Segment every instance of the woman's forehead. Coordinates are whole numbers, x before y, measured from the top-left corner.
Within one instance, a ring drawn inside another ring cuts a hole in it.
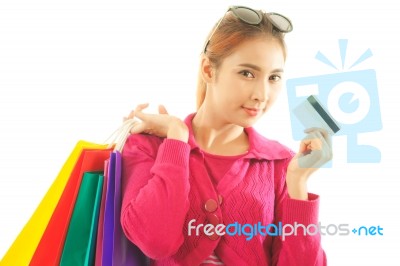
[[[252,65],[265,70],[283,68],[284,64],[284,54],[283,49],[279,41],[275,40],[271,38],[259,38],[247,40],[243,42],[235,48],[234,52],[224,59],[222,64],[228,66]]]

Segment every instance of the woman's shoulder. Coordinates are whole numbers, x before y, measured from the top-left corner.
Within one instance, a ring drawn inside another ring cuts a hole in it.
[[[123,151],[126,152],[137,150],[139,150],[148,154],[156,154],[160,145],[161,145],[164,139],[164,138],[159,137],[147,134],[139,133],[141,134],[132,134],[128,137],[124,146]]]

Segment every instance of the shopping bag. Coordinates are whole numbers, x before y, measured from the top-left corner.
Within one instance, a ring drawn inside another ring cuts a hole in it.
[[[59,201],[46,228],[29,265],[31,266],[58,265],[60,260],[66,235],[76,199],[84,172],[91,171],[104,171],[104,161],[110,157],[111,150],[104,146],[103,149],[87,150],[83,150],[77,164],[76,164]]]
[[[114,234],[113,238],[114,242],[113,251],[113,266],[122,265],[133,265],[138,266],[147,265],[149,262],[149,260],[140,249],[127,239],[124,233],[120,222],[122,199],[121,185],[122,171],[122,162],[121,153],[118,151],[114,151],[112,155],[111,160],[115,157],[115,183],[114,206]]]
[[[122,196],[121,195],[121,181],[122,167],[121,152],[128,136],[130,130],[133,125],[131,121],[128,121],[122,126],[113,152],[108,163],[108,173],[107,190],[105,204],[103,232],[102,265],[125,266],[140,266],[148,264],[148,259],[141,251],[141,250],[128,240],[122,230],[120,221]]]
[[[108,165],[108,174],[107,190],[106,194],[104,215],[103,230],[103,236],[102,259],[102,265],[112,265],[113,251],[114,242],[113,238],[114,220],[114,206],[115,182],[115,155],[116,154],[112,153]]]
[[[89,266],[93,265],[94,259],[95,246],[97,234],[98,217],[100,208],[102,190],[103,186],[103,172],[85,172],[83,176],[74,208],[68,229],[60,262],[60,266],[75,266],[82,265]]]
[[[109,160],[106,160],[104,164],[104,178],[103,183],[104,181],[103,187],[101,201],[99,216],[98,227],[96,241],[95,262],[95,266],[102,266],[102,256],[103,236],[103,224],[104,218],[105,202],[107,189],[108,177],[108,168]]]
[[[71,153],[54,181],[38,206],[7,252],[4,256],[0,263],[2,265],[28,265],[34,253],[52,215],[62,194],[64,189],[78,159],[84,149],[103,149],[107,147],[106,145],[100,145],[83,141],[79,141]]]

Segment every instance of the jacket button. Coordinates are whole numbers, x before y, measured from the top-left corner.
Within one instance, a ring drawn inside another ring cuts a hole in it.
[[[209,212],[213,212],[217,209],[217,205],[218,206],[216,201],[214,199],[210,199],[206,201],[205,206],[205,210]]]
[[[204,236],[208,237],[211,240],[215,240],[219,238],[219,236],[216,232],[215,226],[217,225],[215,224],[212,225],[215,227],[211,228],[207,229],[208,230],[204,229],[207,227],[204,227],[202,232]],[[211,225],[212,224],[211,221],[208,221],[207,225]],[[213,230],[210,230],[211,229]]]
[[[214,212],[213,214],[209,214],[207,215],[207,219],[209,223],[214,225],[215,226],[219,224],[220,223],[220,219],[218,217]]]

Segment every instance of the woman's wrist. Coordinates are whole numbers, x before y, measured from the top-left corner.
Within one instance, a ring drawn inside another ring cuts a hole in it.
[[[308,200],[307,179],[308,178],[303,178],[291,175],[287,175],[286,180],[287,187],[289,196],[290,198],[300,200]]]
[[[179,119],[174,119],[169,128],[167,134],[167,138],[170,139],[174,139],[182,141],[187,143],[188,142],[189,132],[188,128],[184,122],[183,122]]]

